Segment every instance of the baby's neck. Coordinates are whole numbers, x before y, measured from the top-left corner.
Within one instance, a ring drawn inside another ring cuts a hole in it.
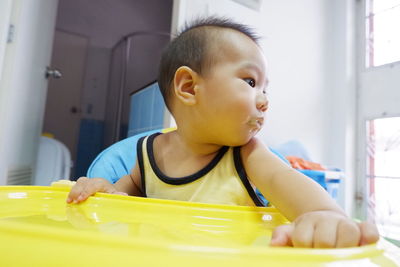
[[[156,163],[159,169],[166,175],[170,177],[182,177],[190,175],[202,169],[211,162],[221,148],[221,146],[195,142],[189,138],[183,138],[176,132],[171,132],[155,137],[153,145],[153,150]]]
[[[205,143],[195,139],[190,135],[186,135],[178,130],[164,135],[164,138],[159,140],[160,142],[160,146],[165,147],[169,147],[180,153],[184,155],[191,156],[199,156],[199,157],[212,155],[216,153],[221,149],[221,145]]]

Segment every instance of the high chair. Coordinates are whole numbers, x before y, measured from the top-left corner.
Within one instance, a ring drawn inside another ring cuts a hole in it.
[[[144,136],[150,135],[157,132],[161,132],[166,133],[166,132],[174,130],[174,128],[168,128],[164,129],[159,129],[148,131],[129,137],[118,142],[114,144],[107,148],[98,155],[91,164],[88,169],[87,173],[87,177],[92,178],[99,177],[103,178],[107,180],[111,183],[114,183],[120,179],[121,177],[130,173],[136,161],[136,146],[139,139]]]

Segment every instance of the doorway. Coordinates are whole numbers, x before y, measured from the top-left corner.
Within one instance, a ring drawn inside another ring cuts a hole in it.
[[[53,50],[51,66],[61,72],[61,79],[50,79],[49,81],[44,120],[43,127],[43,133],[60,141],[70,150],[72,162],[76,162],[76,156],[78,139],[81,117],[81,99],[86,62],[87,51],[89,42],[87,37],[58,30],[56,30],[54,35]],[[74,165],[72,171],[74,174]]]
[[[105,133],[115,131],[109,128],[116,126],[107,119],[118,117],[114,113],[120,111],[129,113],[129,107],[116,108],[114,103],[110,104],[110,100],[116,90],[112,77],[114,60],[113,49],[123,38],[137,32],[161,32],[168,35],[171,30],[172,6],[173,0],[137,0],[133,1],[115,0],[59,0],[52,63],[52,67],[59,69],[64,77],[52,81],[49,87],[46,106],[46,113],[43,131],[48,132],[67,146],[71,153],[74,168],[71,173],[71,181],[86,174],[87,168],[96,156],[109,144]],[[141,88],[156,77],[148,77],[128,71],[126,79],[134,79],[133,86],[122,95],[122,99],[129,100],[129,93]],[[148,73],[157,73],[158,66],[154,64],[154,60],[132,57],[136,65],[148,70]],[[133,50],[137,55],[150,54],[159,55],[165,43],[161,45],[139,46],[141,50]],[[139,36],[132,49],[138,49],[137,44],[142,41]],[[128,114],[120,114],[123,118]]]

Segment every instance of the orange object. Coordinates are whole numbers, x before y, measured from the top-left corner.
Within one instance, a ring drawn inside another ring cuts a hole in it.
[[[320,170],[322,171],[327,170],[321,164],[309,161],[298,157],[292,156],[287,156],[286,158],[290,163],[293,168],[297,169],[316,170]]]

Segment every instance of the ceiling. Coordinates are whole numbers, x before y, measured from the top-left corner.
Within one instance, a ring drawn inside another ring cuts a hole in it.
[[[90,45],[109,48],[114,46],[123,36],[136,31],[161,31],[170,32],[172,9],[173,0],[59,0],[57,23],[56,25],[57,29],[86,36],[90,39]]]

